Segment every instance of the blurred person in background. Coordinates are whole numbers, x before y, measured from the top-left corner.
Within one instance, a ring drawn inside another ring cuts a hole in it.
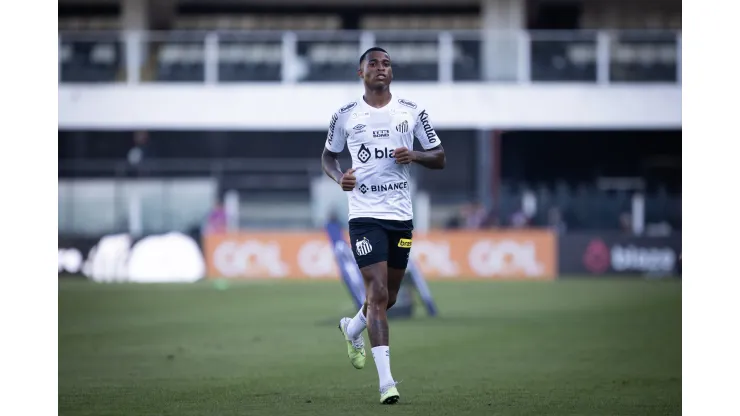
[[[510,223],[511,227],[516,228],[524,228],[530,226],[530,219],[528,215],[527,215],[524,210],[522,206],[511,215],[510,219]]]
[[[462,224],[462,218],[460,214],[459,213],[455,213],[448,218],[444,224],[444,228],[454,230],[452,229],[457,229],[461,228]]]
[[[362,333],[367,328],[379,377],[380,404],[395,404],[400,397],[390,370],[389,333],[386,310],[394,305],[404,276],[412,243],[413,219],[412,203],[409,185],[411,162],[430,169],[444,169],[446,160],[444,150],[424,108],[410,100],[393,95],[389,88],[393,75],[390,56],[383,48],[373,47],[361,55],[357,75],[363,80],[365,91],[363,96],[343,106],[332,116],[322,158],[323,171],[349,193],[349,231],[355,259],[364,279],[367,296],[363,306],[353,318],[345,317],[340,320],[339,328],[347,345],[350,361],[356,369],[364,368],[366,358]],[[340,169],[338,155],[347,145],[352,158],[352,166],[343,173]],[[424,151],[413,151],[414,137],[420,142]]]
[[[327,220],[327,225],[330,225],[329,224],[338,226],[340,228],[344,228],[344,224],[341,220],[340,222],[339,216],[336,210],[332,209],[329,213]]]
[[[221,200],[216,200],[213,207],[207,217],[202,231],[203,235],[225,233],[227,230],[227,218],[226,211]]]
[[[483,225],[484,228],[496,228],[501,226],[500,216],[498,210],[494,207],[489,210]]]
[[[133,176],[139,176],[141,173],[141,164],[146,158],[150,157],[149,140],[148,132],[144,131],[135,131],[133,139],[133,145],[127,155],[128,162],[132,169]]]
[[[482,203],[476,201],[472,203],[464,206],[462,210],[463,224],[465,229],[474,230],[483,228],[488,218],[488,213],[485,207]]]
[[[457,213],[456,213],[449,218],[445,224],[445,227],[449,229],[462,229],[475,230],[495,226],[496,220],[493,210],[488,211],[483,204],[477,201],[471,203],[462,205]]]
[[[551,207],[548,211],[548,227],[552,230],[557,234],[564,234],[567,230],[567,225],[563,219],[560,209],[557,207]]]
[[[632,217],[631,213],[627,212],[623,212],[619,217],[620,229],[623,234],[628,235],[632,235],[633,233],[632,221]]]

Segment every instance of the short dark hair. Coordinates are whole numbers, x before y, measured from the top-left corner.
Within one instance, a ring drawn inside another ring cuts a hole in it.
[[[377,51],[385,53],[389,55],[387,51],[382,48],[378,47],[371,47],[362,54],[359,60],[359,63],[362,64],[362,61],[365,60],[365,59],[370,52]]]

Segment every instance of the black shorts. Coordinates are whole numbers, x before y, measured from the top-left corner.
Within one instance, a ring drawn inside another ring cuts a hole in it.
[[[379,262],[387,261],[389,267],[400,269],[406,269],[410,252],[413,227],[413,221],[386,220],[370,218],[353,218],[349,222],[350,243],[359,269]]]

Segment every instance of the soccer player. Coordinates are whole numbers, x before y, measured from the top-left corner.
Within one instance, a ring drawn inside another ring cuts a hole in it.
[[[339,327],[347,344],[349,358],[354,368],[363,369],[366,359],[362,331],[367,328],[379,377],[381,404],[395,404],[400,397],[390,370],[389,333],[386,311],[394,305],[407,265],[412,243],[412,204],[409,186],[410,176],[410,164],[414,163],[430,169],[444,169],[446,160],[444,150],[424,108],[411,100],[393,95],[389,88],[393,75],[390,56],[385,50],[374,46],[360,56],[358,74],[364,83],[364,95],[340,108],[332,116],[322,156],[322,165],[325,173],[349,193],[349,233],[355,259],[362,273],[366,290],[366,298],[363,306],[353,318],[341,318]],[[337,158],[346,145],[352,157],[352,167],[342,173]],[[413,151],[414,136],[425,151]]]

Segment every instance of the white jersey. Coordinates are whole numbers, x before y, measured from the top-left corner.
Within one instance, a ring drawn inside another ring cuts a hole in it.
[[[382,108],[375,108],[366,104],[362,97],[342,107],[332,116],[325,147],[332,152],[339,153],[347,146],[352,158],[352,166],[355,170],[356,186],[348,195],[349,203],[349,219],[364,217],[392,220],[411,220],[413,216],[410,187],[410,165],[396,164],[393,155],[393,150],[403,146],[413,151],[414,135],[425,150],[437,147],[441,142],[430,122],[427,111],[412,101],[394,96],[388,104]]]

